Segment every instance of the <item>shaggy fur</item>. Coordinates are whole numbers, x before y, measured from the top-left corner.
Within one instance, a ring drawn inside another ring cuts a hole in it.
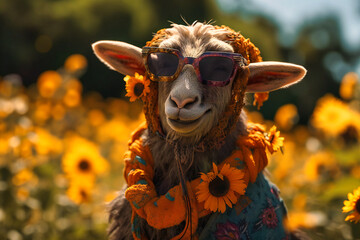
[[[155,185],[158,194],[164,194],[172,187],[178,184],[177,166],[175,160],[173,145],[168,144],[166,140],[158,136],[150,138],[146,132],[143,137],[145,138],[151,149],[155,160],[155,176],[153,181]],[[195,152],[194,156],[195,160],[190,167],[183,166],[187,170],[185,174],[188,179],[193,179],[200,176],[198,174],[200,171],[205,172],[209,171],[211,161],[218,163],[222,161],[231,154],[234,149],[236,139],[240,135],[246,134],[245,118],[245,114],[242,114],[241,118],[240,118],[235,130],[226,139],[225,143],[220,150],[216,150],[205,152]],[[110,224],[108,232],[111,240],[133,239],[131,232],[131,207],[127,200],[126,200],[122,191],[118,197],[110,204]],[[181,232],[184,226],[181,224],[178,226],[172,228],[161,230],[157,230],[147,225],[147,224],[143,219],[142,224],[142,231],[146,233],[150,239],[168,239],[176,235]],[[199,219],[199,228],[204,227],[208,219],[211,215]]]
[[[212,127],[216,125],[225,108],[230,100],[231,94],[231,83],[225,87],[218,87],[206,86],[200,83],[197,78],[193,68],[186,65],[178,78],[172,82],[159,82],[159,96],[158,103],[161,123],[163,128],[167,134],[167,139],[180,141],[184,146],[195,146],[200,140]],[[161,43],[159,47],[173,48],[181,50],[183,56],[197,57],[206,51],[220,51],[233,52],[231,45],[223,41],[227,32],[223,30],[217,30],[212,26],[198,23],[191,26],[172,25],[174,27],[168,30],[170,37]],[[179,183],[177,166],[176,164],[173,145],[169,144],[167,140],[157,135],[151,137],[147,133],[142,136],[145,140],[145,144],[149,144],[155,163],[155,176],[153,180],[159,195],[165,194],[168,190]],[[200,109],[206,107],[212,109],[206,113],[206,118],[202,119],[201,125],[188,135],[179,133],[170,127],[167,119],[166,108],[174,107],[170,97],[180,91],[189,91],[182,94],[197,94],[198,101],[190,106],[189,109],[195,112]],[[199,172],[208,172],[211,168],[211,162],[219,163],[229,156],[234,149],[237,136],[246,134],[246,125],[245,114],[242,114],[233,132],[226,138],[225,143],[220,150],[215,150],[203,152],[196,152],[190,147],[186,150],[193,156],[194,162],[191,157],[183,166],[187,180],[199,177]],[[123,192],[110,204],[110,220],[109,235],[111,240],[132,239],[130,222],[131,216],[131,207],[125,198]],[[142,219],[142,231],[151,239],[168,239],[180,233],[184,227],[183,224],[167,229],[161,230],[157,230],[147,225],[146,221]],[[199,219],[199,228],[204,227],[208,218],[212,215]]]
[[[155,174],[153,182],[159,195],[163,195],[171,188],[179,183],[174,145],[169,143],[175,141],[185,148],[188,158],[182,165],[186,179],[191,180],[199,177],[199,172],[208,172],[211,168],[211,163],[220,163],[231,154],[235,147],[235,141],[241,135],[246,135],[246,118],[245,113],[241,114],[232,132],[225,138],[225,142],[220,149],[209,150],[204,152],[196,152],[194,149],[204,136],[216,126],[232,96],[232,83],[224,87],[212,87],[203,85],[199,82],[192,66],[186,65],[177,79],[172,82],[159,82],[159,88],[158,105],[161,125],[166,135],[166,137],[150,134],[146,131],[142,137],[149,146],[155,163]],[[184,57],[197,57],[206,51],[213,51],[234,52],[233,47],[225,40],[228,32],[225,28],[216,28],[211,25],[196,23],[190,26],[185,26],[173,24],[171,29],[166,29],[168,37],[159,44],[161,48],[174,48],[180,50]],[[110,216],[109,215],[110,225],[108,231],[110,240],[133,239],[131,231],[131,217],[132,211],[130,205],[124,196],[125,188],[109,206]],[[151,227],[141,218],[141,231],[151,239],[168,239],[180,233],[184,227],[184,223],[167,229],[158,230]],[[186,132],[179,131],[170,124],[173,118],[191,120],[199,118],[199,123],[194,130]],[[112,63],[113,59],[105,55],[100,46],[105,45],[111,50],[114,43],[102,42],[94,47],[96,54],[102,58],[107,58],[107,64],[123,73],[130,74],[132,71]],[[142,66],[139,61],[140,55],[140,49],[121,42],[122,49],[128,49],[128,55],[133,56],[134,60],[128,66],[132,66],[134,62],[138,61],[138,66]],[[183,107],[179,107],[173,99],[194,99]],[[211,214],[199,220],[198,228],[200,232],[211,216]]]

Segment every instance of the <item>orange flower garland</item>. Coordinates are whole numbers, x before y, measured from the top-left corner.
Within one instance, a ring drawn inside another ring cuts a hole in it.
[[[269,97],[269,93],[267,92],[258,92],[260,93],[255,93],[254,96],[253,106],[256,106],[257,104],[257,108],[258,110],[262,107],[264,102],[268,100]]]
[[[201,178],[202,182],[198,186],[197,198],[199,202],[204,202],[204,209],[210,210],[214,212],[219,211],[224,214],[227,204],[230,208],[238,201],[236,194],[244,195],[245,193],[246,185],[244,181],[244,172],[240,170],[230,166],[229,164],[225,164],[219,172],[218,168],[214,162],[213,165],[213,171],[206,174],[201,173]]]
[[[141,75],[135,72],[135,76],[130,76],[128,75],[124,77],[124,81],[126,82],[126,88],[127,94],[124,96],[130,97],[130,102],[133,102],[139,98],[142,98],[146,96],[150,91],[149,84],[150,86],[150,80]]]
[[[344,207],[342,208],[343,212],[352,212],[351,214],[346,217],[345,221],[348,221],[358,223],[360,220],[360,187],[356,188],[353,193],[348,193],[348,199],[350,200],[345,200],[344,203]]]
[[[159,196],[156,192],[154,184],[152,181],[154,174],[154,164],[149,146],[143,144],[141,136],[143,132],[147,129],[147,124],[143,123],[133,134],[129,144],[129,150],[125,155],[125,161],[124,176],[128,185],[125,195],[132,208],[133,237],[137,240],[146,238],[142,235],[139,223],[139,218],[143,218],[151,226],[157,229],[162,229],[171,227],[179,224],[184,221],[193,227],[184,228],[183,232],[171,239],[178,240],[182,236],[187,240],[194,234],[197,228],[198,219],[214,212],[218,211],[222,213],[226,211],[226,206],[233,207],[244,194],[247,186],[250,182],[254,183],[259,173],[266,167],[268,161],[266,150],[270,145],[275,152],[278,148],[275,146],[282,146],[282,140],[279,144],[276,140],[280,136],[275,127],[270,133],[266,133],[264,127],[258,124],[248,123],[248,135],[240,136],[237,141],[237,149],[218,166],[213,163],[213,170],[206,174],[201,172],[201,177],[192,180],[186,183],[192,209],[191,222],[186,214],[186,209],[184,200],[182,187],[180,184],[173,187],[165,194]]]

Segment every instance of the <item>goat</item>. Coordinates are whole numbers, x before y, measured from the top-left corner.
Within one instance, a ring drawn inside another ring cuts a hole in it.
[[[93,49],[98,58],[111,68],[125,75],[133,76],[137,73],[151,79],[149,96],[143,101],[147,124],[133,136],[133,143],[141,139],[137,147],[149,149],[148,157],[152,162],[141,155],[128,154],[125,160],[132,166],[124,171],[128,185],[110,205],[110,216],[109,237],[114,240],[127,239],[226,239],[274,239],[286,238],[288,234],[282,224],[282,218],[286,218],[286,210],[276,188],[260,172],[266,166],[267,157],[262,155],[265,163],[254,163],[257,173],[251,172],[249,164],[244,168],[235,164],[244,163],[243,159],[237,158],[237,163],[224,164],[235,152],[244,147],[239,139],[245,139],[253,132],[262,136],[261,144],[265,142],[266,135],[260,126],[249,127],[243,109],[245,93],[267,92],[290,86],[300,81],[307,73],[303,67],[294,64],[279,62],[262,62],[259,50],[239,33],[225,26],[216,26],[197,22],[187,26],[175,24],[170,28],[158,31],[150,42],[142,49],[127,43],[115,41],[100,41],[93,44]],[[246,194],[236,193],[236,201],[225,200],[227,205],[220,211],[210,211],[208,204],[201,203],[192,185],[200,185],[203,181],[199,177],[202,171],[202,179],[206,179],[206,173],[217,174],[217,166],[222,164],[234,170],[247,169],[240,185],[247,184]],[[144,165],[152,165],[151,175],[143,169],[137,173],[133,166],[137,160]],[[128,190],[132,186],[146,189],[147,193],[139,200],[139,196]],[[265,145],[258,152],[251,148],[247,150],[251,159],[258,153],[265,154]],[[137,174],[145,185],[132,182],[132,176]],[[178,217],[175,225],[166,222]],[[160,213],[158,204],[165,204]],[[170,207],[171,201],[179,205]],[[159,226],[156,221],[163,222]],[[176,199],[173,194],[179,194]]]

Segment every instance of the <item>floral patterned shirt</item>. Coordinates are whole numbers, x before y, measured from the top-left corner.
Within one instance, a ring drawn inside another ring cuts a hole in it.
[[[245,196],[243,196],[233,208],[228,208],[224,214],[213,214],[206,226],[202,229],[198,229],[200,240],[229,240],[233,239],[240,240],[258,239],[265,240],[270,240],[289,239],[289,236],[283,225],[283,221],[287,213],[283,200],[279,196],[279,191],[276,186],[267,180],[262,173],[259,174],[255,183],[248,185]]]

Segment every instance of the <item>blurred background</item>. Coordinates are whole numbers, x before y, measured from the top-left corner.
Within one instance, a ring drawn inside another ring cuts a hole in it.
[[[280,188],[289,209],[289,229],[302,228],[314,239],[360,239],[360,225],[356,222],[360,217],[360,190],[355,191],[360,185],[360,2],[356,0],[331,1],[259,0],[150,0],[72,0],[0,1],[0,240],[43,239],[106,239],[106,203],[112,200],[122,185],[122,157],[132,130],[144,120],[141,102],[130,103],[125,96],[125,83],[117,72],[111,71],[96,58],[90,45],[97,40],[119,40],[143,47],[158,29],[170,27],[170,23],[215,21],[216,25],[226,25],[240,32],[260,49],[264,60],[284,61],[303,65],[309,72],[301,83],[288,89],[273,92],[260,110],[251,105],[253,96],[248,96],[249,105],[245,107],[250,119],[270,127],[275,124],[285,138],[283,153],[273,154],[270,165],[271,178]],[[343,213],[344,199],[354,204],[348,213]]]

